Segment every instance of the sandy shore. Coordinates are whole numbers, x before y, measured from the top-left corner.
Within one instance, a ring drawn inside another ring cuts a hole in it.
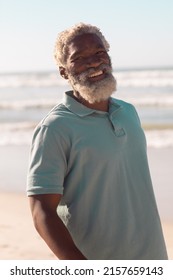
[[[14,259],[23,260],[30,259],[34,260],[41,259],[55,259],[54,255],[50,251],[44,242],[38,235],[33,226],[31,215],[29,208],[28,201],[24,194],[2,193],[0,195],[0,203],[1,207],[0,216],[0,259],[8,260],[11,259],[16,260]],[[169,255],[169,259],[173,259],[173,223],[169,222],[163,222],[163,229],[168,252]]]
[[[27,168],[28,164],[28,159],[29,147],[24,146],[16,147],[10,146],[8,147],[0,147],[0,153],[1,157],[0,166],[0,183],[1,181],[0,191],[0,258],[5,260],[14,259],[24,260],[29,259],[35,260],[40,259],[56,259],[47,246],[37,233],[33,225],[28,200],[25,194]],[[172,174],[173,158],[173,148],[159,149],[149,148],[148,153],[151,173],[157,202],[162,224],[169,257],[169,259],[173,259],[173,213],[172,209],[173,201],[173,178]]]

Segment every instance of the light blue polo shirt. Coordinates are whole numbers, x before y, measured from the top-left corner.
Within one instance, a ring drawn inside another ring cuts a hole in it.
[[[55,107],[51,111],[36,128],[33,139],[28,176],[28,187],[27,192],[28,196],[32,195],[53,193],[62,194],[62,203],[68,207],[68,216],[67,227],[76,245],[88,259],[132,260],[151,259],[162,260],[167,258],[167,254],[152,186],[148,165],[146,150],[146,140],[136,111],[132,105],[110,97],[109,112],[104,112],[91,109],[77,102],[72,96],[72,92],[66,92],[64,101]]]

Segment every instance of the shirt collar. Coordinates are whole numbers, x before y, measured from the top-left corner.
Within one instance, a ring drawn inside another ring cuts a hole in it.
[[[73,95],[73,91],[66,91],[65,94],[64,98],[63,103],[70,111],[77,115],[81,117],[84,117],[90,115],[94,113],[103,114],[111,114],[115,111],[116,111],[122,107],[120,105],[116,103],[116,99],[112,98],[111,96],[110,101],[109,113],[107,112],[100,111],[89,108],[80,103],[76,100],[74,99]]]

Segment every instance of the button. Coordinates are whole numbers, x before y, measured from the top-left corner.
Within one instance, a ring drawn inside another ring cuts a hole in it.
[[[117,137],[121,137],[125,135],[125,132],[123,128],[116,128],[114,127],[115,134]]]

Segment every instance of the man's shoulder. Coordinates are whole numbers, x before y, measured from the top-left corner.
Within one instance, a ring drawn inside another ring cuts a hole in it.
[[[119,105],[119,106],[124,107],[133,107],[134,109],[134,105],[126,101],[120,99],[114,98],[112,98],[112,102]]]
[[[115,104],[115,106],[119,106],[120,109],[121,107],[121,111],[123,115],[127,117],[128,115],[128,117],[132,116],[133,118],[137,118],[139,122],[139,118],[138,113],[134,105],[130,103],[120,99],[113,98],[112,101],[113,104]]]
[[[65,106],[62,101],[61,103],[57,104],[45,117],[41,122],[41,124],[45,126],[52,127],[59,125],[62,123],[66,122],[68,117],[70,113],[70,112],[66,106]]]

